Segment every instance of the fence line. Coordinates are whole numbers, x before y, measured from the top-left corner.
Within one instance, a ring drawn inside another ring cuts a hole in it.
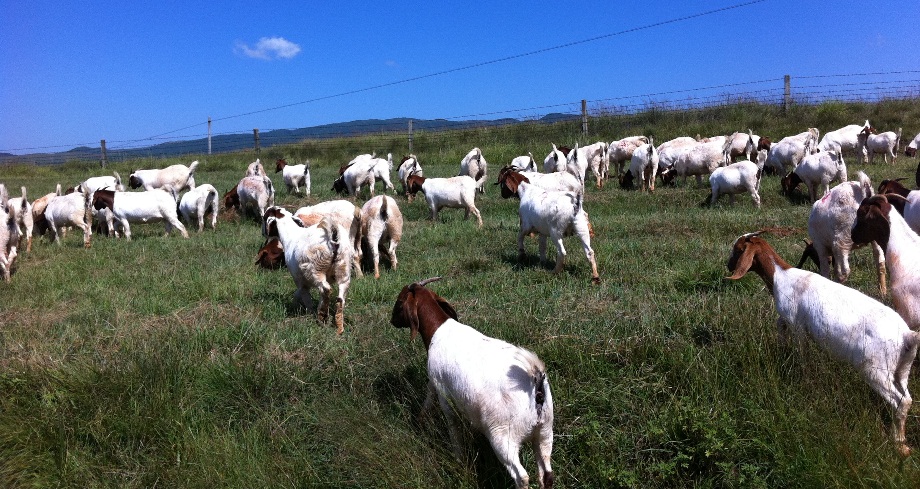
[[[56,164],[68,161],[97,161],[104,166],[110,162],[143,157],[161,158],[195,154],[210,154],[248,150],[257,152],[276,145],[294,143],[305,139],[318,142],[335,138],[404,135],[411,152],[412,139],[418,132],[435,133],[529,123],[552,123],[566,120],[581,121],[580,133],[587,136],[591,117],[625,117],[652,110],[677,111],[707,109],[742,103],[754,103],[779,106],[787,112],[792,104],[808,105],[835,100],[852,102],[920,98],[920,79],[904,79],[806,84],[793,88],[788,75],[784,77],[638,95],[631,95],[488,112],[423,121],[418,119],[391,119],[386,121],[349,124],[343,130],[341,122],[298,129],[255,129],[246,143],[246,130],[212,133],[212,118],[208,118],[206,134],[175,134],[202,125],[198,124],[144,139],[117,141],[102,139],[97,149],[91,143],[5,150],[0,149],[0,153],[13,151],[71,149],[64,152],[52,152],[0,158],[0,163],[17,163]],[[920,74],[920,70],[879,73],[801,76],[796,79],[810,80],[860,76]],[[773,87],[757,88],[752,86],[768,83]],[[745,91],[727,92],[741,87],[746,87]]]

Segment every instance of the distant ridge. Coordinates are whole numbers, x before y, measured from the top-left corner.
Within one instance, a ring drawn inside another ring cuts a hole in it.
[[[520,119],[508,118],[485,120],[453,121],[445,119],[412,119],[404,117],[385,119],[369,119],[327,124],[297,129],[282,129],[260,132],[260,147],[266,148],[276,145],[293,143],[306,139],[321,139],[357,136],[380,133],[407,132],[409,120],[413,120],[414,131],[438,131],[490,126],[499,126],[521,123]],[[127,159],[141,157],[166,157],[207,152],[207,137],[188,140],[167,142],[139,148],[118,149],[116,144],[111,144],[108,152],[111,159]],[[43,164],[57,164],[76,159],[90,160],[100,158],[100,149],[96,147],[79,146],[63,152],[20,155],[0,153],[0,163],[13,163],[37,161]],[[225,134],[212,136],[212,152],[221,153],[254,148],[253,133]],[[575,119],[580,116],[571,114],[551,113],[537,120],[542,123],[552,123]]]

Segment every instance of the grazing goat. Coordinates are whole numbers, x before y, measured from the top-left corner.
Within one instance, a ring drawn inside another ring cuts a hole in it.
[[[507,172],[516,172],[527,178],[531,184],[532,184],[549,191],[569,191],[575,193],[582,191],[581,183],[571,174],[567,172],[540,173],[536,172],[519,172],[509,166],[501,169],[498,176],[498,179],[494,185],[499,185]],[[510,195],[506,186],[501,186],[502,198],[508,198]]]
[[[195,182],[194,175],[199,163],[197,160],[187,166],[180,164],[172,165],[164,169],[136,170],[129,176],[129,186],[133,189],[142,188],[147,191],[166,187],[171,187],[177,192],[187,189],[191,189],[195,187]]]
[[[609,143],[608,147],[607,162],[608,168],[615,163],[616,167],[616,174],[621,175],[624,170],[625,162],[630,161],[635,150],[641,145],[649,143],[649,139],[645,136],[631,136]]]
[[[760,208],[761,200],[758,191],[761,177],[761,173],[756,164],[750,161],[742,161],[717,168],[710,176],[711,195],[706,200],[711,205],[715,205],[721,195],[726,194],[730,195],[730,204],[734,204],[736,194],[749,193],[756,208]]]
[[[0,184],[0,274],[5,282],[11,282],[12,270],[17,254],[20,238],[20,232],[16,220],[16,212],[24,212],[25,208],[17,209],[13,207],[9,204],[8,195],[6,188],[3,184]],[[23,202],[28,203],[24,196]],[[23,186],[23,194],[25,190]]]
[[[817,143],[820,132],[815,128],[810,128],[808,131],[784,138],[770,147],[765,163],[765,168],[778,174],[783,175],[795,168],[802,160],[806,155],[815,153],[817,150]]]
[[[656,148],[654,145],[654,138],[649,138],[649,142],[636,148],[631,158],[630,171],[633,179],[640,182],[639,190],[653,192],[655,189],[655,180],[660,159]]]
[[[674,164],[678,158],[683,152],[687,151],[698,143],[693,137],[683,136],[667,141],[656,148],[659,155],[659,172],[669,169],[674,168]]]
[[[461,208],[466,210],[464,219],[468,219],[471,212],[476,218],[478,227],[482,228],[483,222],[479,211],[475,205],[475,195],[477,184],[470,176],[460,176],[449,178],[427,178],[414,175],[410,175],[407,182],[409,194],[414,196],[419,191],[423,192],[431,212],[431,220],[437,220],[438,211],[443,208]]]
[[[782,339],[788,327],[797,339],[812,338],[817,345],[841,361],[847,362],[861,373],[866,382],[894,411],[892,434],[900,454],[907,456],[911,450],[906,444],[905,423],[912,401],[908,388],[909,372],[920,342],[920,333],[913,332],[895,311],[856,290],[834,282],[811,272],[793,268],[780,257],[769,244],[756,233],[742,235],[734,242],[727,265],[732,280],[739,280],[751,269],[761,277],[773,298],[778,315],[777,326]]]
[[[908,157],[915,157],[918,147],[920,147],[920,132],[915,137],[907,146],[904,153]],[[918,186],[920,186],[920,179],[918,179]]]
[[[313,301],[309,290],[314,287],[320,289],[320,302],[317,308],[317,320],[322,324],[328,319],[330,295],[332,289],[331,280],[338,285],[337,305],[334,317],[337,335],[344,333],[344,317],[345,297],[351,281],[350,269],[352,260],[352,249],[346,242],[343,247],[341,240],[347,236],[347,231],[327,217],[314,226],[305,226],[294,216],[278,207],[270,207],[265,214],[266,229],[268,237],[278,237],[284,250],[285,263],[297,287],[294,297],[295,303],[301,304],[308,310],[313,309]]]
[[[287,164],[286,160],[282,158],[277,160],[275,173],[282,172],[282,179],[286,187],[289,194],[293,191],[295,193],[300,194],[300,187],[303,186],[306,195],[310,196],[311,190],[310,163],[308,160],[305,164],[291,165]]]
[[[209,212],[211,215],[211,228],[216,230],[216,224],[218,217],[219,207],[217,190],[211,184],[202,184],[184,194],[179,202],[178,211],[181,215],[183,221],[190,225],[193,218],[197,220],[198,232],[202,231],[204,227],[204,218]]]
[[[558,274],[563,270],[566,254],[562,239],[566,236],[577,235],[581,243],[592,270],[592,283],[600,283],[594,251],[591,247],[592,228],[587,215],[583,208],[582,193],[547,191],[529,183],[526,177],[516,172],[507,172],[500,182],[503,196],[516,196],[520,198],[519,213],[521,226],[518,236],[519,261],[523,261],[525,257],[524,238],[531,233],[539,233],[539,250],[541,262],[546,260],[546,245],[548,237],[552,239],[557,250],[556,263],[554,273]]]
[[[515,157],[511,162],[509,166],[513,169],[520,172],[531,172],[535,173],[539,171],[532,153],[529,152],[528,155]]]
[[[91,194],[101,188],[107,188],[118,191],[124,191],[125,189],[120,176],[117,172],[113,172],[113,176],[100,176],[88,178],[79,184],[74,190],[76,190]]]
[[[9,211],[13,213],[20,239],[25,238],[26,242],[26,252],[31,252],[32,242],[32,238],[34,230],[34,222],[33,207],[27,198],[27,187],[21,186],[21,197],[9,198],[7,203]]]
[[[43,211],[37,218],[35,222],[36,229],[42,235],[46,229],[51,231],[50,239],[60,245],[60,236],[65,226],[73,226],[82,229],[84,233],[84,248],[91,248],[91,225],[92,219],[91,215],[92,203],[90,194],[77,191],[66,195],[57,195],[48,202]],[[172,202],[173,208],[176,204]]]
[[[608,143],[601,141],[576,149],[580,153],[578,156],[585,166],[584,172],[578,177],[584,180],[587,176],[587,169],[590,169],[596,179],[596,188],[603,188],[603,180],[607,172],[609,166],[608,151]]]
[[[858,172],[857,181],[842,183],[834,187],[823,197],[814,203],[807,223],[808,233],[812,241],[803,254],[798,266],[801,267],[809,254],[813,253],[817,258],[820,274],[826,278],[830,278],[830,268],[832,260],[836,280],[844,284],[850,275],[849,254],[860,246],[854,244],[851,238],[851,230],[860,202],[873,195],[872,183],[863,172]],[[872,243],[872,247],[878,281],[880,296],[887,294],[885,261],[883,252],[877,243]]]
[[[425,414],[437,400],[448,423],[450,437],[457,455],[461,456],[460,435],[457,424],[458,414],[476,430],[487,437],[497,457],[503,463],[518,489],[529,487],[529,476],[520,461],[519,453],[522,445],[528,443],[533,448],[538,470],[538,482],[541,489],[551,489],[554,479],[551,464],[553,437],[553,401],[545,365],[533,352],[485,335],[458,321],[457,313],[449,303],[425,286],[440,277],[406,285],[398,296],[392,312],[391,324],[398,328],[409,328],[411,339],[420,334],[427,350],[428,393],[423,408]]]
[[[410,174],[414,174],[420,176],[424,176],[422,168],[417,158],[413,153],[404,157],[398,169],[398,177],[402,185],[403,194],[407,196],[409,202],[412,202],[412,196],[409,196],[407,189],[407,180]]]
[[[125,238],[130,241],[131,237],[130,222],[143,223],[164,221],[167,235],[171,233],[172,229],[178,229],[183,238],[190,237],[177,216],[177,205],[173,195],[166,191],[159,189],[141,192],[117,192],[113,190],[99,189],[94,194],[92,200],[92,207],[98,210],[105,208],[111,210],[113,219],[117,220],[123,231]],[[109,229],[114,229],[113,223],[109,222]]]
[[[674,167],[678,176],[683,177],[682,184],[686,185],[687,177],[692,175],[696,177],[697,186],[702,186],[702,176],[710,174],[724,162],[724,153],[725,137],[715,137],[705,141],[698,142],[694,145],[689,145],[679,152],[674,162]]]
[[[754,135],[750,128],[747,133],[740,132],[736,132],[729,136],[723,149],[725,153],[726,164],[735,162],[737,158],[744,156],[745,160],[753,161],[752,155],[756,155],[760,150],[769,150],[771,146],[771,141],[767,138],[762,138],[758,135]]]
[[[884,251],[885,263],[890,276],[890,291],[893,306],[911,329],[916,330],[920,329],[920,236],[910,228],[901,214],[907,199],[895,194],[880,194],[864,200],[857,211],[851,234],[853,243],[859,245],[875,241]]]
[[[875,153],[882,153],[885,164],[889,163],[889,156],[892,158],[890,163],[894,163],[897,157],[897,151],[900,141],[903,129],[899,128],[898,132],[889,131],[876,134],[872,134],[869,130],[865,129],[859,133],[860,144],[866,148],[868,163],[872,165]]]
[[[879,186],[878,193],[883,194],[892,193],[897,194],[905,198],[906,202],[903,209],[898,210],[907,223],[914,232],[920,234],[920,191],[911,191],[898,182],[903,179],[896,180],[883,180]]]
[[[836,181],[842,183],[847,181],[847,171],[841,155],[835,151],[831,150],[807,155],[795,169],[784,177],[781,182],[782,192],[789,196],[799,183],[804,183],[808,189],[809,197],[813,203],[818,198],[817,190],[820,185],[825,189],[823,195],[827,193],[831,182]]]
[[[358,157],[348,165],[337,179],[333,183],[332,190],[340,195],[345,195],[356,196],[362,187],[366,185],[368,186],[370,196],[374,196],[375,168],[375,159]]]
[[[484,193],[484,186],[487,176],[487,162],[483,156],[480,149],[477,147],[471,150],[462,160],[460,164],[460,170],[457,176],[468,176],[474,179],[476,184],[476,188],[479,193]]]
[[[860,154],[862,163],[868,162],[866,147],[861,144],[859,134],[864,131],[875,135],[876,131],[871,125],[867,119],[863,125],[848,125],[842,128],[832,131],[827,132],[821,139],[818,145],[818,150],[824,152],[832,150],[838,152],[842,156],[844,152],[854,152]]]
[[[226,209],[234,208],[241,217],[246,213],[247,209],[255,209],[261,219],[266,209],[274,204],[275,191],[271,181],[268,177],[259,177],[251,176],[245,177],[233,188],[223,195],[224,203]]]
[[[261,163],[260,159],[257,160],[249,164],[247,168],[246,172],[244,176],[267,176],[264,167]]]
[[[392,269],[396,270],[398,262],[396,255],[396,249],[401,239],[403,226],[403,219],[402,214],[395,200],[391,197],[383,195],[374,197],[367,201],[361,209],[361,235],[370,250],[373,261],[375,279],[380,277],[379,269],[380,247],[384,245],[384,240],[387,241],[386,250]]]
[[[359,278],[363,276],[361,265],[362,252],[361,243],[361,210],[347,200],[332,200],[318,203],[312,206],[301,207],[293,213],[307,226],[318,224],[325,216],[348,231],[349,241],[352,247],[353,265],[354,272]]]

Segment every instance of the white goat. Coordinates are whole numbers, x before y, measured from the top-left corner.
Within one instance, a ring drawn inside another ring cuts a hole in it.
[[[166,187],[172,187],[177,192],[187,189],[191,189],[195,187],[194,175],[199,163],[197,160],[187,166],[180,164],[172,165],[164,169],[136,170],[129,176],[129,184],[130,188],[135,189],[143,187],[144,190],[151,190]]]
[[[631,136],[609,143],[608,148],[607,162],[608,166],[616,164],[616,172],[617,176],[622,175],[626,161],[630,161],[636,148],[649,142],[647,136]]]
[[[591,247],[591,238],[593,231],[587,215],[583,208],[582,193],[547,191],[529,183],[526,177],[516,172],[506,172],[500,182],[503,197],[516,196],[520,197],[519,212],[521,226],[518,236],[519,260],[523,261],[525,257],[524,237],[532,233],[539,233],[539,250],[541,262],[546,260],[546,248],[547,238],[552,239],[557,250],[556,265],[553,273],[559,274],[563,269],[567,254],[562,241],[565,236],[577,235],[581,243],[592,270],[592,283],[600,283],[594,251]]]
[[[849,254],[858,247],[851,239],[851,230],[860,202],[874,194],[870,179],[862,172],[858,172],[856,181],[842,183],[834,187],[822,198],[814,203],[807,223],[808,233],[812,241],[810,247],[806,247],[799,264],[800,268],[808,256],[812,256],[818,264],[821,275],[829,278],[832,258],[836,280],[842,283],[848,279],[850,273]],[[887,294],[885,260],[883,250],[875,243],[871,243],[881,297]]]
[[[276,161],[276,169],[275,173],[282,172],[282,179],[286,187],[289,194],[292,192],[299,194],[301,185],[305,190],[305,194],[309,196],[311,192],[310,163],[309,161],[303,164],[291,165],[287,164],[286,160],[282,158]]]
[[[180,200],[178,209],[184,222],[191,225],[193,218],[197,220],[198,232],[202,231],[204,227],[204,219],[207,213],[211,213],[211,228],[215,230],[219,211],[218,192],[211,184],[203,184],[184,194]]]
[[[10,206],[8,198],[8,194],[5,186],[0,183],[0,275],[6,283],[11,282],[12,269],[17,255],[17,249],[19,245],[20,235],[19,227],[16,222],[16,212],[24,212],[24,208],[18,209]],[[23,197],[23,202],[27,202]]]
[[[392,157],[392,153],[388,153],[387,159],[377,158],[372,158],[372,171],[374,178],[374,182],[381,180],[384,184],[384,189],[381,191],[385,194],[387,189],[393,190],[395,195],[395,188],[389,177],[390,171],[392,171],[393,164]],[[373,195],[373,183],[372,186],[372,191],[371,195]]]
[[[428,178],[411,175],[408,179],[408,192],[413,196],[420,191],[424,193],[428,206],[431,211],[431,220],[437,220],[437,214],[441,208],[461,208],[466,210],[464,219],[468,219],[471,212],[476,217],[478,226],[481,228],[483,224],[479,210],[475,207],[475,195],[478,183],[468,176],[460,176],[449,178]]]
[[[882,153],[885,164],[889,163],[889,156],[892,158],[890,163],[894,163],[897,157],[897,150],[901,138],[902,130],[900,127],[898,132],[889,131],[877,134],[873,134],[865,130],[859,133],[860,142],[866,149],[867,153],[868,163],[872,165],[875,153]]]
[[[724,162],[724,155],[723,150],[726,137],[715,137],[705,141],[684,147],[678,154],[674,164],[677,175],[683,177],[683,185],[686,185],[687,177],[691,175],[695,176],[698,186],[702,186],[702,176],[710,174]]]
[[[224,203],[226,209],[234,208],[241,217],[248,209],[255,208],[261,218],[267,208],[274,205],[275,192],[271,180],[267,177],[249,176],[251,177],[245,177],[234,187],[224,195]]]
[[[260,159],[258,159],[248,165],[246,172],[244,176],[267,176],[264,167],[261,163]]]
[[[545,173],[560,172],[565,172],[568,158],[567,156],[572,150],[566,146],[558,147],[554,144],[552,144],[552,149],[549,154],[545,157],[543,168]]]
[[[918,147],[920,147],[920,133],[911,141],[905,149],[904,156],[911,157],[915,157]]]
[[[476,188],[480,193],[484,193],[484,187],[487,176],[487,162],[480,149],[477,147],[471,150],[462,160],[460,164],[460,170],[457,176],[468,176],[474,179],[476,184]]]
[[[660,158],[654,143],[654,138],[649,138],[649,142],[636,148],[631,158],[630,171],[635,181],[639,182],[639,190],[653,192],[655,189],[655,182]]]
[[[412,154],[404,157],[398,169],[398,177],[402,185],[403,194],[411,199],[407,191],[407,180],[410,174],[414,174],[420,176],[424,176],[422,167],[421,166],[416,155]]]
[[[916,330],[920,329],[920,236],[910,228],[896,207],[900,207],[902,211],[906,200],[899,195],[881,194],[863,200],[857,212],[851,235],[854,244],[877,243],[884,251],[886,267],[890,275],[890,291],[893,306],[911,329]]]
[[[837,151],[842,156],[844,152],[855,152],[860,154],[862,163],[867,162],[867,152],[865,146],[861,145],[859,136],[860,132],[866,131],[872,133],[876,132],[867,119],[863,125],[848,125],[842,128],[832,131],[827,132],[821,139],[818,145],[818,150],[822,151]]]
[[[428,392],[422,412],[426,414],[436,399],[448,423],[449,432],[457,456],[461,455],[460,439],[456,417],[457,413],[476,430],[487,437],[496,455],[506,468],[518,489],[529,487],[529,476],[520,461],[519,452],[525,442],[533,448],[538,470],[538,482],[541,489],[552,487],[554,480],[551,464],[553,437],[553,401],[544,364],[533,352],[485,335],[458,321],[456,312],[450,304],[424,286],[439,278],[432,278],[403,287],[392,311],[391,324],[398,328],[410,328],[411,339],[420,333],[427,350]]]
[[[894,411],[892,434],[900,454],[906,455],[910,452],[905,435],[905,423],[912,401],[908,388],[909,372],[920,342],[920,333],[913,332],[895,311],[856,290],[826,279],[814,273],[794,268],[780,258],[770,245],[755,233],[740,236],[734,243],[727,265],[733,280],[741,279],[750,269],[762,278],[773,298],[778,315],[777,326],[782,338],[788,327],[797,339],[812,338],[820,347],[840,360],[848,363],[860,372],[868,384]]]
[[[313,226],[306,226],[294,216],[278,207],[271,207],[265,214],[267,235],[278,237],[283,247],[286,265],[297,287],[294,297],[295,303],[303,305],[307,310],[311,310],[314,304],[309,290],[315,287],[320,289],[320,302],[317,308],[317,320],[321,323],[325,323],[328,317],[330,295],[332,288],[330,281],[334,281],[338,287],[337,305],[334,317],[337,334],[344,333],[344,317],[345,297],[351,281],[350,268],[352,261],[352,248],[341,240],[347,236],[347,231],[328,218],[321,219],[319,223]]]
[[[656,148],[659,155],[659,172],[673,168],[676,161],[681,154],[693,147],[698,143],[693,137],[683,136],[664,142]]]
[[[755,208],[760,208],[761,200],[758,191],[761,175],[761,171],[757,168],[757,164],[750,161],[743,161],[717,168],[710,176],[711,193],[708,199],[711,206],[715,205],[721,195],[728,194],[732,205],[735,203],[735,194],[750,193]]]
[[[332,190],[341,195],[345,195],[356,196],[362,187],[367,185],[370,196],[374,196],[375,168],[375,158],[361,158],[359,157],[347,165],[342,173],[333,183]]]
[[[567,172],[542,173],[536,172],[521,171],[520,174],[526,178],[532,184],[549,191],[567,191],[577,193],[582,191],[582,186],[575,176]],[[494,185],[500,185],[505,173],[512,171],[517,171],[509,166],[502,169],[499,173],[498,180]],[[508,198],[506,186],[501,188],[503,198]]]
[[[770,147],[767,158],[765,162],[765,167],[770,168],[781,175],[785,174],[789,171],[797,166],[806,155],[815,153],[817,150],[817,143],[820,132],[815,128],[810,128],[808,131],[784,138]]]
[[[729,136],[724,147],[725,155],[727,164],[735,162],[736,158],[743,156],[747,161],[753,161],[752,155],[756,155],[761,150],[769,150],[771,143],[769,139],[753,134],[752,130],[748,129],[748,133],[736,132]]]
[[[590,169],[596,179],[596,188],[603,188],[603,179],[606,175],[609,166],[608,151],[608,143],[601,141],[576,149],[582,153],[578,157],[586,166],[585,172],[579,176],[582,180],[587,177],[587,169]]]
[[[301,207],[295,211],[294,215],[300,219],[306,226],[317,225],[325,216],[348,232],[349,240],[352,250],[354,272],[359,278],[363,276],[360,263],[362,258],[361,237],[361,210],[347,200],[333,200],[318,203],[312,206]]]
[[[403,226],[403,216],[394,198],[383,195],[371,198],[363,206],[361,210],[361,235],[371,252],[374,268],[374,278],[380,278],[379,267],[380,249],[384,240],[388,241],[386,249],[392,269],[396,270],[398,262],[396,255],[396,249],[401,239]]]
[[[25,238],[26,242],[26,252],[31,252],[32,242],[32,238],[34,230],[34,220],[32,204],[27,200],[27,190],[25,186],[21,186],[21,197],[9,198],[8,205],[9,211],[13,213],[20,239]]]
[[[165,190],[159,189],[141,192],[120,192],[104,189],[99,189],[94,194],[92,202],[93,208],[99,210],[106,208],[111,210],[113,219],[118,221],[126,239],[130,241],[131,237],[130,222],[143,223],[164,221],[167,235],[171,233],[172,229],[178,229],[183,238],[188,238],[189,236],[185,228],[178,218],[176,201],[173,195]],[[109,222],[109,229],[114,229],[113,223]]]
[[[73,226],[82,229],[84,233],[84,247],[91,248],[91,224],[92,220],[91,213],[91,195],[77,191],[66,195],[57,195],[48,202],[44,209],[43,213],[39,215],[35,222],[36,228],[41,233],[45,228],[51,231],[50,239],[60,245],[60,237],[64,227]]]
[[[812,202],[818,199],[817,190],[820,185],[825,189],[823,195],[828,192],[830,183],[836,181],[843,183],[847,181],[847,170],[841,155],[835,151],[831,150],[807,155],[793,171],[782,179],[781,184],[784,193],[789,194],[800,183],[804,183],[808,190],[809,196]]]
[[[539,171],[532,153],[529,152],[528,155],[524,155],[516,157],[512,160],[509,166],[517,171],[524,172],[531,172],[535,173]]]
[[[125,189],[120,176],[117,172],[113,172],[113,176],[100,176],[88,178],[79,184],[74,190],[78,190],[90,194],[101,188],[107,188],[118,191],[124,191]]]

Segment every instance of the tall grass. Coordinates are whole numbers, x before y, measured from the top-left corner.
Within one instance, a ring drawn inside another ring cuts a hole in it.
[[[783,199],[775,176],[763,181],[763,209],[755,211],[745,196],[734,206],[699,207],[709,190],[695,187],[661,188],[652,196],[613,188],[588,189],[585,202],[596,233],[593,242],[603,283],[591,286],[589,265],[575,242],[566,240],[570,259],[558,277],[536,259],[536,239],[526,241],[528,260],[518,262],[516,202],[501,200],[492,186],[478,200],[485,225],[480,230],[457,210],[443,210],[439,222],[430,222],[424,203],[399,200],[406,222],[398,269],[353,281],[346,305],[346,331],[341,337],[291,305],[294,286],[287,271],[258,271],[251,262],[262,241],[256,221],[223,214],[215,232],[165,237],[162,225],[135,225],[132,243],[95,236],[91,250],[82,249],[79,233],[70,233],[59,248],[42,241],[21,257],[12,285],[0,284],[0,478],[4,487],[507,487],[512,483],[481,437],[472,437],[465,461],[453,457],[442,419],[417,420],[427,383],[424,346],[388,324],[393,302],[402,285],[438,274],[446,277],[432,287],[455,306],[462,320],[487,334],[531,348],[547,363],[556,406],[554,465],[559,487],[908,487],[920,480],[917,457],[900,460],[882,428],[886,412],[858,375],[809,344],[797,349],[776,344],[772,300],[757,277],[725,282],[728,245],[741,233],[769,227],[767,237],[786,260],[798,259],[810,207]],[[752,127],[775,138],[814,125],[826,130],[869,117],[880,128],[903,126],[910,135],[920,110],[915,101],[797,107],[788,116],[756,104],[684,113],[650,112],[595,120],[591,127],[606,139],[652,132],[658,141],[685,134],[709,135]],[[577,122],[459,131],[451,135],[416,133],[414,144],[427,176],[454,176],[461,157],[474,145],[482,148],[493,169],[528,150],[541,159],[551,142],[574,143]],[[400,138],[378,136],[266,149],[260,156],[267,163],[280,156],[313,160],[313,197],[302,198],[279,193],[278,202],[291,207],[334,198],[329,188],[338,166],[360,152],[404,154]],[[74,163],[57,167],[18,166],[0,168],[0,180],[12,188],[27,184],[31,198],[102,171],[91,165]],[[197,180],[225,191],[237,182],[254,154],[202,155]],[[871,295],[876,292],[869,251],[856,252],[849,285]],[[913,174],[915,161],[899,158],[895,165],[864,168],[874,181]],[[144,160],[114,165],[124,178],[133,168],[165,166],[179,160]],[[916,415],[907,424],[908,443],[920,442]],[[526,467],[535,474],[533,458],[525,449]]]

